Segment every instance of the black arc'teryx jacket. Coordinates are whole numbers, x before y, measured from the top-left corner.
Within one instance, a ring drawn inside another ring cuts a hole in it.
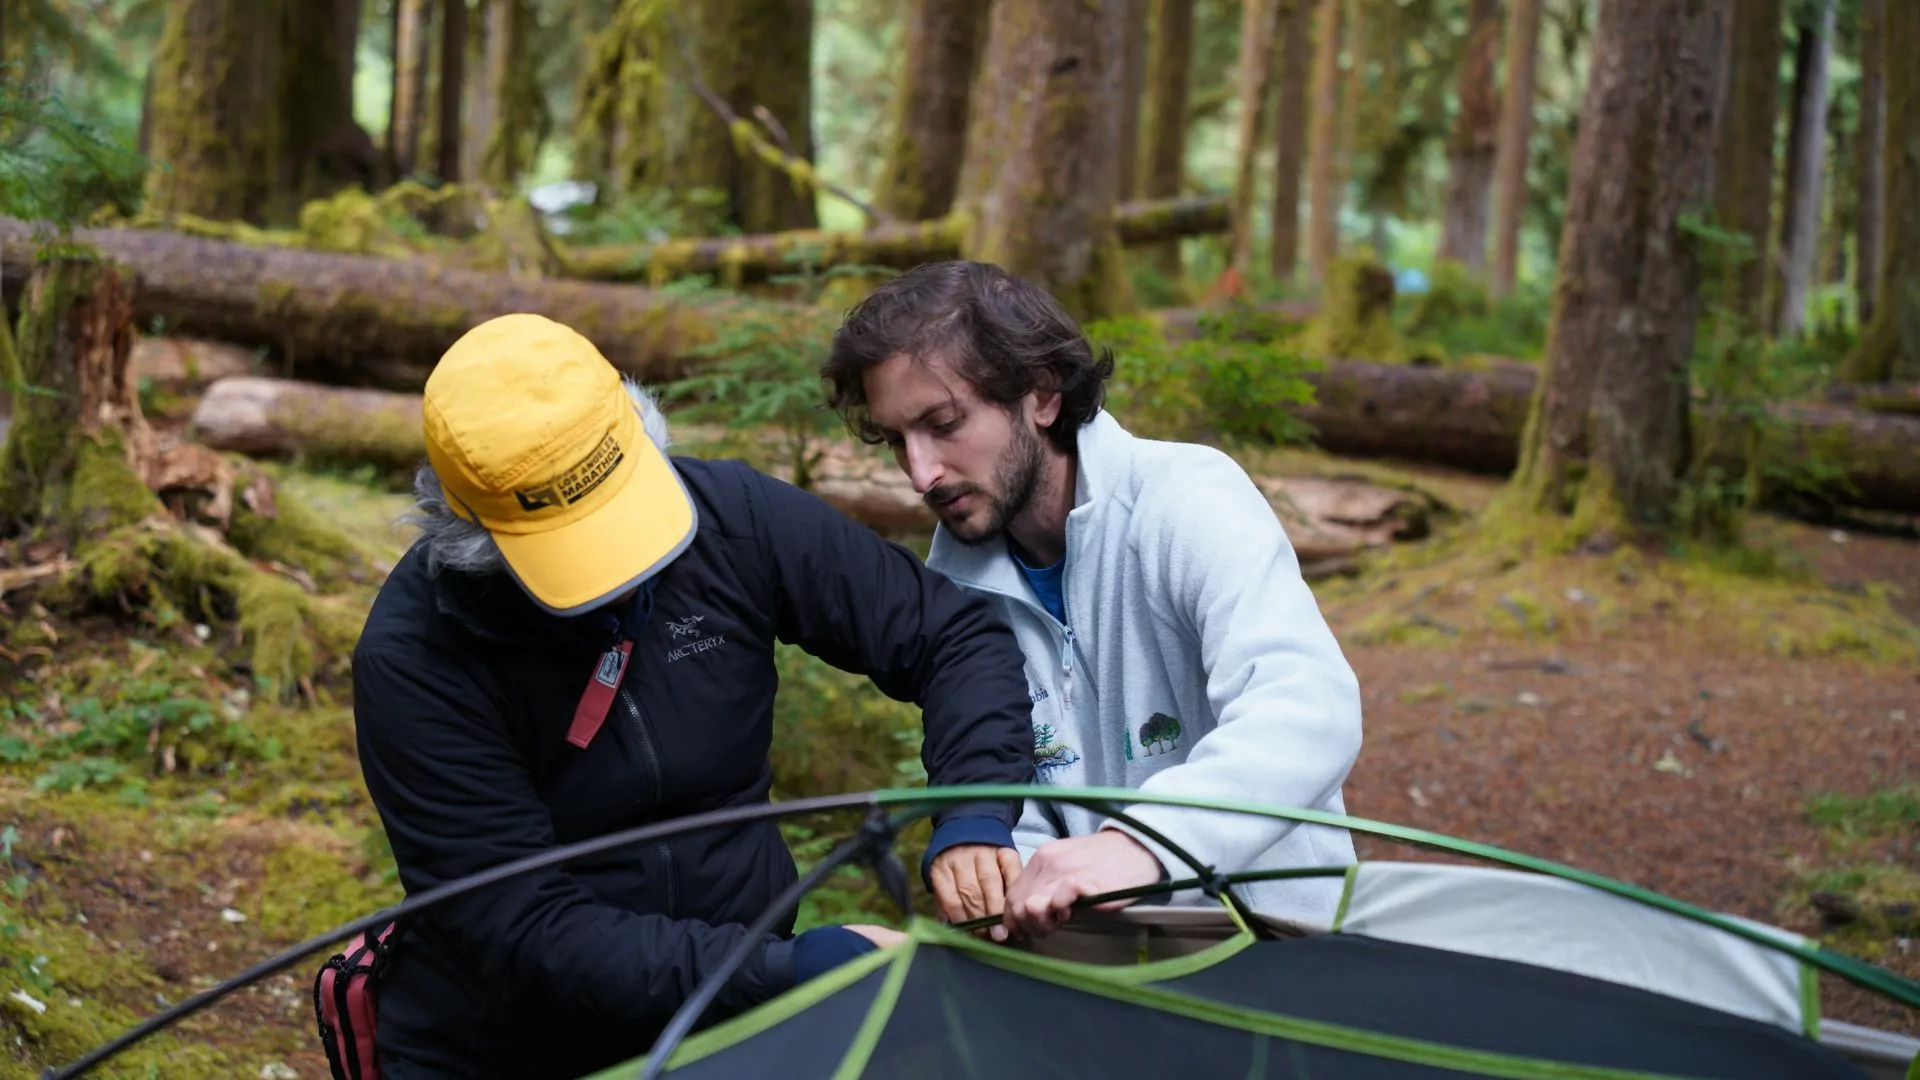
[[[698,512],[697,538],[654,582],[650,616],[634,631],[632,658],[604,725],[584,750],[567,743],[568,726],[589,679],[620,628],[611,611],[562,620],[538,609],[507,576],[430,575],[418,544],[399,561],[376,601],[352,659],[360,765],[410,894],[555,846],[648,822],[769,800],[775,640],[792,643],[924,709],[923,758],[932,784],[1027,783],[1033,778],[1029,699],[1016,640],[989,607],[809,494],[736,463],[673,458]],[[468,1077],[574,1078],[645,1052],[668,1018],[797,872],[775,822],[688,834],[514,879],[439,907],[406,929],[379,993],[379,1048]],[[793,985],[789,919],[722,992],[707,1021],[734,1014]],[[936,834],[1009,837],[1019,806],[997,801],[949,810],[935,818]]]

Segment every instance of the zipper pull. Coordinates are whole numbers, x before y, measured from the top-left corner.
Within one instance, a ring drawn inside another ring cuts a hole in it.
[[[1065,647],[1063,655],[1064,697],[1064,707],[1071,709],[1072,703],[1074,644],[1074,633],[1071,626],[1065,626]]]

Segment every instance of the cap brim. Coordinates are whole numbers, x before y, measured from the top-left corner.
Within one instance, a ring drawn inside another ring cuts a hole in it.
[[[635,465],[624,486],[608,502],[577,522],[539,533],[494,535],[511,573],[536,603],[554,615],[569,616],[589,611],[641,583],[665,567],[691,543],[697,528],[697,512],[678,474],[651,440],[636,447]]]

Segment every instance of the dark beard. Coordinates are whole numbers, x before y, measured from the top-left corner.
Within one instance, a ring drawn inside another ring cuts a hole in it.
[[[1016,425],[1014,438],[995,467],[994,490],[991,494],[972,484],[943,486],[929,491],[924,500],[932,507],[963,494],[978,494],[985,497],[987,504],[986,521],[976,528],[970,525],[959,527],[942,519],[950,534],[963,545],[977,546],[994,541],[1002,536],[1008,522],[1028,509],[1039,491],[1045,468],[1045,448],[1040,436],[1027,427]]]

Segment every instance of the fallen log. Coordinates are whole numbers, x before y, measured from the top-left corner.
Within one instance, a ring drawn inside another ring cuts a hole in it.
[[[208,389],[193,417],[197,436],[206,447],[256,456],[297,456],[346,464],[369,463],[391,470],[409,469],[425,458],[418,395],[347,389],[261,376],[220,379]],[[1425,536],[1430,515],[1444,510],[1436,500],[1422,494],[1353,480],[1312,477],[1260,477],[1257,481],[1288,530],[1299,558],[1306,564],[1338,559],[1400,540]],[[865,447],[841,439],[822,444],[813,492],[851,517],[880,531],[923,531],[933,528],[934,517],[900,470]]]
[[[94,247],[139,277],[133,316],[143,324],[161,318],[174,332],[271,350],[279,373],[326,381],[417,391],[440,354],[465,331],[493,316],[515,312],[540,313],[572,326],[597,344],[617,368],[645,379],[664,380],[684,375],[689,351],[713,339],[715,324],[751,308],[797,315],[807,309],[741,297],[709,297],[694,301],[662,291],[592,282],[517,279],[503,274],[440,268],[424,261],[251,246],[157,231],[76,228],[71,241]],[[48,240],[34,224],[0,217],[0,279],[11,298]]]
[[[1419,461],[1501,476],[1514,468],[1538,373],[1534,366],[1498,362],[1482,371],[1340,361],[1304,376],[1316,388],[1316,403],[1295,413],[1314,427],[1313,443],[1334,454]],[[1805,472],[1810,466],[1832,474],[1833,483],[1823,497],[1846,506],[1903,513],[1920,512],[1920,416],[1874,413],[1814,402],[1791,402],[1772,405],[1772,416],[1784,425],[1785,434],[1772,445],[1770,466],[1789,473]],[[1741,463],[1729,460],[1722,463],[1737,473]]]
[[[1827,389],[1826,399],[1829,403],[1846,405],[1863,411],[1920,415],[1920,383],[1885,383],[1855,384],[1837,383]]]
[[[864,231],[809,230],[719,238],[683,238],[646,245],[607,245],[572,247],[555,245],[565,276],[589,280],[662,283],[675,277],[700,274],[713,275],[723,284],[736,285],[814,266],[864,265],[906,270],[925,262],[959,257],[963,227],[958,217],[930,221],[886,223]],[[1227,201],[1213,196],[1127,202],[1115,207],[1115,225],[1123,245],[1141,245],[1227,230],[1229,219]]]

